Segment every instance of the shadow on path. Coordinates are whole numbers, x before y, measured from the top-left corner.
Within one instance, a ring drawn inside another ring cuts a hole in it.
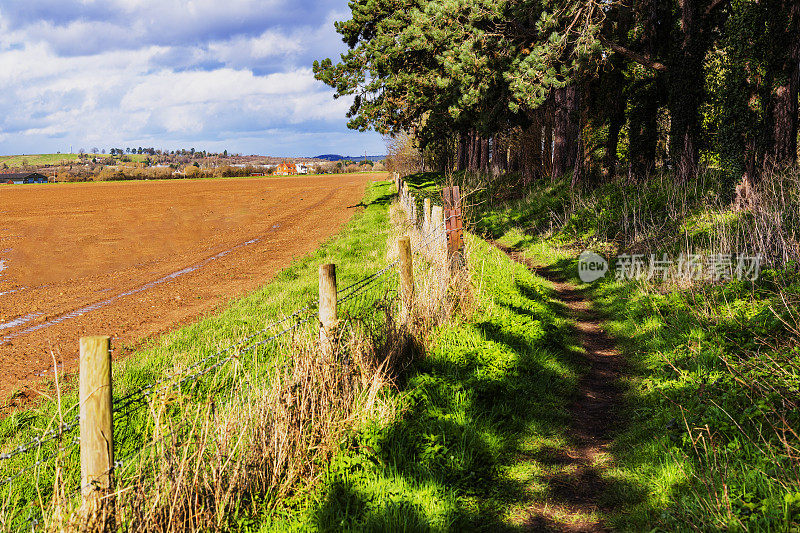
[[[480,304],[468,320],[456,320],[437,331],[433,348],[410,369],[402,393],[396,397],[396,412],[385,420],[356,432],[343,443],[344,453],[326,467],[325,489],[307,515],[313,529],[324,531],[485,531],[490,532],[549,531],[608,531],[606,521],[646,493],[643,487],[614,475],[610,436],[621,422],[613,417],[622,396],[617,383],[622,361],[581,291],[559,276],[558,264],[551,269],[535,269],[514,250],[504,250],[517,261],[512,264],[502,252],[482,242],[472,257],[481,270],[477,290]],[[554,289],[541,279],[553,280]]]
[[[602,321],[581,290],[569,282],[558,267],[540,267],[532,263],[518,251],[493,243],[515,261],[523,264],[553,284],[558,299],[562,301],[576,323],[577,333],[585,353],[586,371],[580,379],[576,399],[569,407],[571,445],[564,448],[549,448],[539,451],[532,459],[552,467],[556,473],[549,478],[550,491],[547,501],[534,503],[528,508],[527,528],[536,531],[558,531],[593,532],[610,531],[599,516],[617,512],[615,504],[608,494],[609,485],[602,474],[614,463],[610,450],[611,435],[620,428],[621,422],[615,415],[621,408],[623,390],[619,380],[624,368],[624,361],[614,342],[601,328]]]

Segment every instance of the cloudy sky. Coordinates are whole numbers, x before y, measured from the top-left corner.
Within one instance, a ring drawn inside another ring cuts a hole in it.
[[[344,48],[333,27],[333,21],[347,18],[347,0],[0,0],[0,154],[39,153],[109,147],[148,146],[277,155],[314,155],[322,153],[373,154],[385,153],[384,143],[377,134],[347,131],[345,115],[349,101],[333,100],[331,89],[313,79],[312,60],[337,56]]]

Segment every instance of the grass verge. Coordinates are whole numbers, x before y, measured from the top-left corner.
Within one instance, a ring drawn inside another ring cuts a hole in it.
[[[585,288],[606,318],[605,329],[615,337],[624,350],[629,370],[624,418],[630,422],[616,436],[613,448],[615,464],[607,476],[629,490],[621,512],[607,518],[616,529],[635,531],[725,530],[730,531],[800,531],[800,381],[798,309],[800,284],[795,262],[797,243],[796,208],[784,209],[798,198],[796,174],[771,181],[780,194],[770,189],[759,191],[750,210],[736,211],[720,202],[717,192],[701,183],[686,191],[659,180],[636,185],[608,184],[589,191],[571,191],[566,183],[540,184],[509,201],[489,194],[480,218],[472,220],[481,232],[517,248],[541,265],[560,271],[578,284],[575,258],[585,248],[607,253],[701,253],[762,253],[769,266],[756,281],[657,283],[606,279]]]
[[[526,526],[531,501],[547,501],[549,488],[547,481],[556,467],[548,462],[549,452],[566,442],[567,406],[574,394],[580,367],[579,348],[572,344],[572,324],[563,305],[554,299],[548,283],[482,240],[468,236],[468,258],[474,301],[471,311],[434,329],[428,338],[428,354],[409,369],[404,387],[397,393],[394,418],[373,419],[343,443],[339,454],[327,470],[320,490],[303,511],[267,518],[259,530],[383,531],[512,530]]]

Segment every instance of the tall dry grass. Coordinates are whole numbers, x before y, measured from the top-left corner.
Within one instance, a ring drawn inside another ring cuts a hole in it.
[[[150,436],[147,442],[134,456],[122,458],[114,470],[114,492],[92,508],[81,508],[79,499],[57,481],[53,498],[40,504],[45,508],[44,531],[91,531],[122,530],[151,532],[236,530],[241,524],[268,516],[291,498],[311,491],[326,472],[326,466],[350,433],[369,420],[391,420],[395,414],[395,396],[388,392],[402,383],[403,375],[414,359],[423,356],[426,335],[454,313],[467,308],[468,282],[463,274],[454,277],[444,273],[445,259],[435,260],[418,252],[423,238],[394,205],[388,259],[397,257],[397,235],[410,234],[418,248],[415,258],[415,297],[412,312],[402,323],[398,320],[399,301],[384,296],[371,302],[370,320],[343,316],[338,328],[334,357],[326,359],[319,350],[318,337],[313,331],[295,335],[288,343],[279,362],[273,364],[266,373],[236,359],[209,378],[216,392],[202,401],[173,387],[150,397],[146,406]]]
[[[561,195],[560,201],[553,201],[543,209],[545,213],[531,231],[549,235],[573,236],[577,244],[584,246],[594,243],[611,245],[611,253],[623,253],[721,254],[762,256],[762,266],[782,267],[800,261],[800,170],[789,170],[765,172],[760,182],[747,188],[746,199],[734,196],[733,191],[720,190],[718,177],[709,172],[700,173],[698,179],[688,184],[676,183],[670,174],[658,174],[635,186],[612,184],[589,190],[578,188],[549,189],[535,194]],[[545,205],[544,198],[521,200]]]
[[[456,315],[468,316],[474,308],[474,300],[468,271],[464,267],[464,256],[470,253],[466,244],[461,257],[447,258],[446,235],[443,231],[436,232],[433,228],[425,228],[420,213],[417,222],[411,221],[399,202],[390,208],[391,231],[389,238],[388,254],[391,261],[398,257],[397,241],[400,236],[409,236],[413,252],[414,286],[413,311],[409,324],[409,332],[414,338],[425,339],[434,328]]]
[[[152,437],[138,454],[117,467],[115,474],[116,490],[99,509],[79,509],[75,500],[60,487],[47,512],[46,529],[53,531],[100,531],[114,529],[149,532],[178,531],[210,531],[236,528],[231,519],[263,516],[289,496],[312,487],[324,472],[328,460],[338,449],[345,435],[367,419],[392,417],[392,398],[384,394],[415,354],[407,335],[396,330],[394,320],[387,316],[384,340],[378,345],[357,327],[340,326],[334,359],[324,359],[309,334],[294,340],[290,346],[291,359],[275,367],[261,382],[251,379],[252,373],[234,363],[220,379],[234,384],[200,403],[179,391],[167,390],[148,401]],[[177,409],[182,413],[178,423],[174,414]]]

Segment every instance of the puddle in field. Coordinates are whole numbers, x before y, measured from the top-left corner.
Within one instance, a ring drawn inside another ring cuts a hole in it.
[[[21,287],[13,289],[12,289],[5,291],[0,292],[0,296],[11,294],[25,290],[28,287]]]
[[[261,238],[257,238],[239,244],[230,249],[218,253],[200,262],[180,270],[171,273],[163,277],[138,287],[103,300],[74,310],[46,321],[9,334],[0,339],[5,341],[52,326],[102,308],[124,297],[139,293],[202,268],[210,263],[246,246],[259,242]],[[18,326],[37,318],[38,316],[27,315],[9,323],[0,325],[0,330]],[[24,318],[23,322],[18,322]]]
[[[0,324],[0,330],[5,329],[13,328],[31,321],[43,315],[40,313],[32,313],[27,315],[23,316],[2,324]]]
[[[51,367],[40,372],[35,372],[33,375],[37,377],[42,377],[46,376],[51,373],[55,373],[56,369],[55,369]],[[63,362],[59,362],[57,365],[57,369],[60,374],[63,369]]]
[[[0,258],[0,277],[4,276],[3,275],[2,272],[8,268],[7,261],[9,260]],[[9,253],[14,250],[11,248],[6,248],[8,249],[0,250],[0,254],[5,254]]]

